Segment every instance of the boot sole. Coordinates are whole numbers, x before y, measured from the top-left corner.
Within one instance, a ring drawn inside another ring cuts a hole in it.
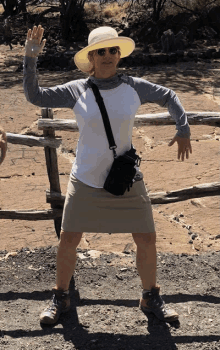
[[[178,320],[179,318],[179,316],[178,315],[167,318],[161,318],[157,316],[159,315],[156,315],[153,311],[143,307],[140,303],[139,306],[139,307],[142,312],[146,314],[152,314],[160,320],[166,322],[173,322]]]

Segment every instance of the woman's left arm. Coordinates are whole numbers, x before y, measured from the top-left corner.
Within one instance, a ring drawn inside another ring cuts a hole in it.
[[[192,147],[190,141],[190,130],[185,111],[178,98],[174,91],[159,85],[151,83],[143,79],[139,78],[132,78],[134,86],[133,86],[140,98],[141,104],[149,102],[156,103],[163,107],[167,107],[168,110],[171,116],[176,122],[176,126],[177,132],[175,136],[168,145],[172,146],[176,141],[178,145],[178,159],[184,160],[185,156],[188,160],[189,153],[192,153]]]

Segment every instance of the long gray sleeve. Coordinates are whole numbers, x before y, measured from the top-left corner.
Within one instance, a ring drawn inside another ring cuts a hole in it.
[[[24,62],[23,69],[24,77],[23,82],[24,92],[27,100],[33,104],[40,107],[51,108],[73,108],[78,98],[85,90],[84,85],[80,84],[80,80],[70,82],[62,85],[58,85],[51,88],[47,88],[39,87],[36,71],[37,58],[24,57]]]
[[[162,107],[166,107],[168,110],[171,116],[176,122],[177,136],[188,138],[190,137],[190,130],[185,111],[178,98],[174,91],[165,87],[155,84],[149,82],[143,79],[139,78],[129,77],[132,79],[134,88],[138,94],[142,105],[143,104],[148,102],[158,104]]]

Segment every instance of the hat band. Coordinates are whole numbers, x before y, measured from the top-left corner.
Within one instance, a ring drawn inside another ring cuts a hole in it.
[[[89,41],[89,45],[94,44],[98,42],[103,40],[116,38],[119,36],[115,36],[111,34],[100,34],[94,37]]]

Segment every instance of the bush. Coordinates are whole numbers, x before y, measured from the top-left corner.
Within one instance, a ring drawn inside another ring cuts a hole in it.
[[[93,14],[97,14],[100,10],[100,8],[99,3],[95,2],[87,2],[89,3],[85,3],[84,10],[85,8],[86,13],[91,14],[89,13]]]
[[[102,15],[107,18],[118,17],[122,17],[126,14],[126,10],[130,7],[130,3],[127,1],[121,4],[123,5],[118,4],[120,3],[115,2],[105,5],[105,6],[102,11]]]

